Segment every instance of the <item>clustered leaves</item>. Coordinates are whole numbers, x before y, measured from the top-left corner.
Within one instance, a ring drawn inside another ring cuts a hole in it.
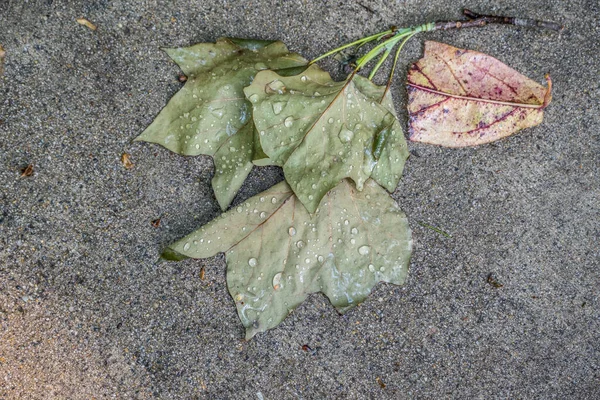
[[[205,258],[225,251],[227,263],[227,284],[248,338],[277,325],[312,293],[323,292],[341,314],[364,301],[378,281],[402,284],[407,274],[412,245],[411,233],[405,216],[386,191],[395,191],[409,153],[388,86],[378,86],[370,80],[396,45],[400,47],[416,32],[435,28],[431,23],[419,27],[386,31],[342,47],[326,55],[371,41],[382,42],[358,59],[354,72],[341,82],[334,82],[329,74],[277,42],[222,38],[216,42],[165,50],[188,77],[185,84],[137,140],[157,143],[181,155],[212,155],[216,169],[212,184],[220,208],[226,211],[254,164],[282,166],[286,180],[251,198],[167,248],[161,256],[166,259]],[[424,58],[413,65],[409,73],[409,110],[411,117],[411,139],[455,147],[489,142],[540,122],[542,111],[550,99],[549,91],[488,56],[428,41]],[[368,80],[357,71],[378,56],[378,60]]]

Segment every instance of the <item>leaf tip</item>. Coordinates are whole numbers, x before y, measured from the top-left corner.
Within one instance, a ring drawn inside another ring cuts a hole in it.
[[[171,248],[167,247],[161,254],[159,259],[163,261],[181,261],[191,257],[187,256],[178,252]]]

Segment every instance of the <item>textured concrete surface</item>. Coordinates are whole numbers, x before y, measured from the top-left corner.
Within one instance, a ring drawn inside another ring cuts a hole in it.
[[[184,158],[153,145],[131,142],[178,89],[178,70],[158,48],[213,40],[223,35],[280,39],[309,58],[342,43],[387,27],[460,17],[456,1],[193,1],[140,0],[136,1],[0,0],[0,43],[7,53],[0,85],[0,399],[188,399],[199,398],[222,399],[374,399],[443,398],[600,399],[600,187],[600,86],[600,6],[596,0],[562,1],[507,0],[496,5],[480,0],[467,4],[476,11],[520,15],[563,22],[568,28],[560,34],[502,26],[422,35],[408,45],[400,71],[403,76],[408,62],[419,58],[426,38],[488,53],[541,83],[547,71],[554,79],[554,99],[542,125],[492,145],[458,151],[413,143],[405,175],[394,195],[411,220],[416,248],[406,286],[379,285],[367,302],[341,318],[322,296],[313,296],[276,329],[244,343],[243,330],[225,286],[224,257],[157,265],[160,248],[220,214],[211,190],[212,162],[208,157]],[[253,172],[235,202],[262,191],[283,177],[277,168],[261,168]],[[394,93],[401,117],[405,119],[403,78],[398,78]],[[131,152],[134,169],[124,170],[119,160],[122,152]],[[419,225],[419,221],[440,227],[452,235],[449,239]],[[74,22],[84,16],[99,26],[95,32]],[[34,175],[21,178],[21,167],[34,164]],[[487,282],[490,273],[502,288]],[[204,281],[198,278],[202,267],[207,271]],[[158,229],[150,221],[162,217]]]

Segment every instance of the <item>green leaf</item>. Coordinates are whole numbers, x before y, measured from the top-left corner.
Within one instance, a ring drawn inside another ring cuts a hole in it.
[[[179,154],[193,156],[202,154],[213,156],[216,170],[213,185],[216,197],[222,209],[226,209],[250,171],[257,147],[253,139],[253,124],[251,118],[251,106],[244,97],[243,88],[250,84],[258,71],[264,69],[287,69],[304,65],[308,62],[297,53],[290,53],[282,42],[221,38],[215,43],[203,43],[184,48],[165,49],[168,55],[177,63],[188,78],[182,89],[175,94],[149,127],[135,139],[159,144]],[[259,159],[265,159],[264,154],[259,154]]]
[[[389,93],[384,94],[384,88],[377,86],[365,78],[356,75],[350,81],[334,82],[328,73],[313,64],[300,75],[285,78],[272,71],[263,71],[257,74],[252,84],[243,90],[252,103],[255,126],[260,133],[261,146],[266,154],[275,164],[283,166],[286,179],[298,197],[310,212],[314,212],[323,196],[345,178],[353,179],[359,191],[370,176],[390,191],[395,190],[408,155],[407,147],[402,130],[393,110],[393,102]],[[378,139],[381,140],[378,153],[374,155]]]
[[[406,278],[412,244],[411,234],[406,217],[386,191],[372,180],[368,180],[360,193],[349,180],[343,180],[337,187],[328,192],[314,214],[309,214],[285,182],[280,183],[231,210],[171,246],[168,250],[191,258],[206,258],[222,251],[226,253],[228,290],[234,299],[248,339],[258,333],[275,327],[311,293],[323,292],[341,314],[364,301],[379,281],[402,284]]]

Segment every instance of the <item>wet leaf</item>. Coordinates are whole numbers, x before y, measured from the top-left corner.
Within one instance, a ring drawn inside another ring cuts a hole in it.
[[[203,43],[184,48],[166,49],[167,54],[178,64],[187,78],[181,90],[175,94],[149,127],[136,139],[159,144],[176,153],[193,156],[202,154],[212,156],[215,163],[215,173],[212,183],[215,195],[222,209],[226,209],[251,169],[257,151],[254,141],[254,134],[251,116],[251,106],[244,96],[243,87],[248,86],[258,71],[264,69],[283,69],[304,65],[307,61],[299,55],[288,51],[285,45],[279,42],[221,38],[215,43]]]
[[[252,84],[243,91],[252,103],[255,125],[260,134],[260,142],[265,153],[275,164],[283,166],[286,179],[300,200],[310,212],[314,212],[323,196],[345,178],[351,178],[360,191],[367,178],[372,177],[389,191],[395,190],[408,154],[402,130],[393,110],[393,101],[388,93],[380,104],[385,89],[375,85],[364,77],[356,76],[350,81],[334,82],[328,73],[313,65],[299,75],[284,78],[273,71],[263,71],[257,74]]]
[[[323,292],[339,312],[343,313],[365,300],[375,284],[381,281],[402,284],[406,278],[412,243],[411,236],[406,217],[386,191],[372,180],[368,180],[360,193],[349,180],[344,180],[323,198],[319,208],[313,215],[309,214],[284,181],[240,205],[169,247],[164,255],[171,260],[184,257],[203,258],[212,256],[219,252],[225,252],[227,263],[227,286],[234,299],[248,340],[257,333],[275,327],[311,293]]]
[[[409,96],[408,109],[410,117],[409,136],[411,140],[451,147],[473,146],[491,142],[513,134],[522,129],[538,125],[542,120],[544,108],[548,105],[551,99],[551,81],[547,75],[548,89],[521,74],[492,57],[475,51],[459,49],[445,44],[429,41],[425,45],[424,57],[411,66],[408,75],[408,88]]]

